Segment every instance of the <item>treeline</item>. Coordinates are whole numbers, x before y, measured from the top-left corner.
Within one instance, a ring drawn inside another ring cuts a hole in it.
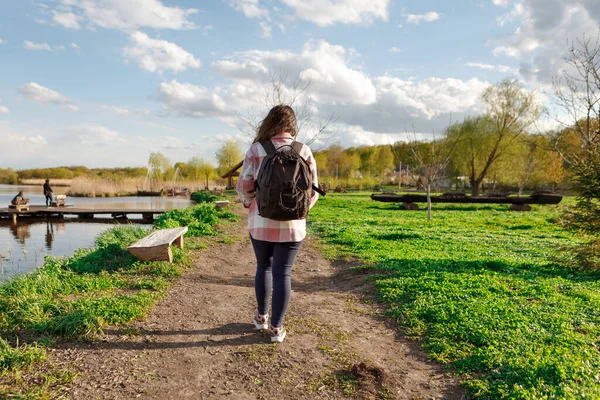
[[[0,169],[0,183],[5,184],[17,184],[29,179],[73,179],[82,177],[91,179],[98,178],[106,179],[116,181],[127,178],[133,178],[144,177],[148,174],[148,169],[144,167],[110,168],[89,168],[82,166],[62,166],[51,168],[41,168],[21,170],[16,171],[12,169]]]
[[[314,153],[321,182],[333,187],[370,189],[376,186],[385,186],[398,185],[416,187],[423,183],[422,175],[427,175],[425,169],[435,162],[435,146],[443,147],[445,144],[440,141],[421,141],[405,142],[399,141],[391,145],[363,146],[344,149],[338,144]],[[491,164],[485,179],[478,183],[488,190],[508,190],[543,189],[554,190],[561,185],[567,188],[570,184],[569,172],[558,152],[550,148],[546,137],[539,135],[527,135],[510,144],[502,158]],[[474,182],[470,182],[472,161],[477,173],[477,167],[483,168],[484,160],[476,159],[472,160],[467,149],[458,149],[451,156],[449,161],[432,184],[434,188],[470,189]],[[462,148],[473,144],[461,143]],[[477,152],[483,153],[483,145]]]

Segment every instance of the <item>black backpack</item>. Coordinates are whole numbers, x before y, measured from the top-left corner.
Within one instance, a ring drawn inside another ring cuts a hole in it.
[[[270,140],[260,141],[267,154],[263,160],[255,183],[256,199],[259,215],[265,218],[282,221],[303,219],[307,217],[309,210],[313,187],[312,182],[312,176],[309,165],[300,155],[303,144],[295,141],[292,145],[285,145],[290,148],[278,151]]]

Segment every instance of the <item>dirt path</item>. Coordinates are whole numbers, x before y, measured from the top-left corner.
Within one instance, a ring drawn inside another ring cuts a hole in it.
[[[434,363],[428,361],[417,345],[402,338],[379,314],[376,306],[364,294],[374,292],[361,274],[349,270],[347,265],[334,265],[323,259],[310,240],[306,240],[294,266],[292,299],[286,322],[289,337],[280,345],[269,344],[268,334],[254,331],[251,321],[255,306],[253,288],[254,259],[244,222],[228,228],[225,234],[233,243],[217,243],[198,253],[194,268],[182,277],[145,321],[136,324],[132,330],[108,331],[104,341],[71,345],[54,350],[54,359],[70,363],[81,375],[68,393],[75,399],[205,399],[220,398],[243,399],[319,399],[355,398],[370,399],[462,399],[465,392]]]

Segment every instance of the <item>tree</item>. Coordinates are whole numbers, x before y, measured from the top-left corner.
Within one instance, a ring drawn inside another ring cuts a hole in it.
[[[183,178],[187,178],[188,174],[188,169],[189,169],[188,165],[184,162],[178,162],[173,166],[174,172],[176,174],[178,170],[178,173],[179,177]]]
[[[387,170],[394,167],[394,155],[392,151],[391,146],[380,146],[378,150],[378,155],[375,161],[375,163],[377,170],[380,174],[381,181],[383,182],[385,173]]]
[[[292,79],[288,76],[287,71],[276,69],[269,69],[269,76],[270,80],[265,86],[260,101],[261,105],[258,110],[250,109],[245,115],[237,114],[241,122],[238,127],[242,132],[253,138],[262,120],[267,114],[270,109],[279,104],[286,104],[294,110],[298,125],[298,140],[308,145],[312,144],[318,140],[326,145],[336,135],[330,128],[337,120],[334,114],[325,115],[320,114],[309,92],[311,81],[304,79],[299,75]]]
[[[378,149],[374,146],[367,147],[362,147],[358,149],[359,153],[360,163],[360,171],[365,175],[369,175],[374,174],[377,170],[376,161],[378,154]]]
[[[566,215],[566,221],[573,227],[598,235],[600,234],[600,79],[600,35],[594,40],[585,37],[569,43],[569,50],[565,60],[567,66],[560,77],[555,78],[554,83],[556,102],[567,115],[567,128],[550,137],[554,147],[569,164],[579,193],[579,199],[576,210]]]
[[[340,173],[343,175],[343,172],[345,168],[345,156],[343,147],[338,143],[330,146],[327,151],[327,170],[330,176],[336,176],[336,185],[340,184],[338,181]]]
[[[427,197],[427,205],[428,209],[427,216],[428,221],[432,220],[431,193],[431,186],[447,168],[451,161],[453,153],[462,139],[463,132],[454,132],[451,136],[452,126],[444,131],[444,137],[440,140],[436,138],[434,133],[433,140],[426,146],[421,142],[416,139],[416,134],[412,128],[414,136],[410,142],[413,162],[416,164],[420,179],[425,179],[423,183],[426,189]],[[429,151],[423,152],[424,148]]]
[[[165,173],[171,166],[169,159],[160,152],[152,152],[149,157],[148,164],[148,173],[151,180],[158,180],[162,181],[165,177]]]
[[[7,169],[1,169],[0,167],[0,183],[3,184],[8,184],[15,185],[19,183],[19,175],[12,169],[11,168]]]
[[[328,160],[328,156],[326,151],[319,151],[321,152],[317,152],[313,153],[314,158],[317,166],[317,169],[318,175],[324,177],[329,176],[327,173]]]
[[[359,170],[360,166],[360,157],[357,151],[347,150],[345,153],[346,157],[345,158],[345,166],[346,168],[344,172],[344,176],[348,178],[357,171]]]
[[[545,163],[543,163],[541,176],[543,180],[551,184],[552,186],[552,192],[556,191],[557,186],[562,182],[565,176],[564,161],[558,153],[554,151],[550,151],[546,153]]]
[[[551,142],[569,164],[597,159],[600,143],[600,34],[595,41],[584,38],[569,42],[569,50],[565,60],[567,66],[561,76],[554,78],[555,101],[566,114],[567,118],[564,129],[551,136]]]
[[[524,140],[515,142],[515,156],[512,161],[510,167],[513,172],[514,170],[514,178],[518,187],[518,196],[521,196],[524,189],[529,183],[539,165],[539,159],[538,155],[540,152],[539,144],[534,140]]]
[[[244,156],[242,151],[240,150],[239,146],[235,140],[229,139],[217,150],[216,157],[218,164],[218,168],[220,175],[224,174],[230,170],[241,161],[242,161]]]
[[[209,179],[214,176],[215,172],[215,168],[212,163],[203,159],[199,157],[195,157],[190,159],[188,163],[188,175],[195,180],[204,180],[206,189],[210,188],[209,187]]]
[[[527,92],[515,79],[506,79],[497,84],[486,89],[482,95],[482,99],[488,107],[488,111],[485,116],[467,119],[463,122],[455,125],[451,128],[450,137],[462,136],[461,143],[454,159],[455,163],[466,171],[470,182],[473,196],[478,196],[482,183],[492,168],[507,152],[516,140],[526,133],[538,118],[542,110],[536,99],[535,93]]]

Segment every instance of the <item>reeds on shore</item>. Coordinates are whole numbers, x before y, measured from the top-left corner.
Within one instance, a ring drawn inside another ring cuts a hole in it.
[[[116,181],[105,179],[76,178],[72,180],[69,190],[67,194],[72,197],[107,197],[136,196],[139,190],[148,190],[157,191],[161,189],[165,190],[173,188],[186,188],[191,192],[202,189],[206,186],[206,182],[194,181],[167,181],[154,183],[152,188],[149,185],[147,179],[143,178],[128,178]],[[222,188],[224,182],[217,181],[209,181],[209,188],[217,187]]]

